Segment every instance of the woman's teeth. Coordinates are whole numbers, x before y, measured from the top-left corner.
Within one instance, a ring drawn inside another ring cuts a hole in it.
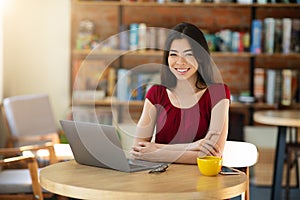
[[[176,68],[177,71],[181,73],[186,72],[190,69],[188,68]]]

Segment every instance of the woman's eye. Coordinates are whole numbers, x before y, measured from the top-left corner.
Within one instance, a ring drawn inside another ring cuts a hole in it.
[[[178,55],[174,53],[170,53],[169,56],[176,56]]]
[[[186,56],[193,56],[193,53],[188,53],[186,54],[184,55]]]

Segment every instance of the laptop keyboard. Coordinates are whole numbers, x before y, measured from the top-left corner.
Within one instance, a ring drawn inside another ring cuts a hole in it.
[[[158,167],[165,163],[149,162],[150,161],[138,160],[134,159],[130,159],[128,160],[130,167],[132,166],[139,167],[143,166],[148,167]]]
[[[135,169],[139,169],[145,167],[143,166],[131,164],[129,164],[130,169],[134,170]]]

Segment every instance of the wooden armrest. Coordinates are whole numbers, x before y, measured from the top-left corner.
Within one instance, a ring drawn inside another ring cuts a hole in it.
[[[17,163],[22,163],[20,162],[24,163],[37,162],[35,158],[33,157],[32,157],[16,156],[15,157],[5,158],[7,159],[0,160],[0,165],[3,166],[12,164]]]
[[[47,149],[49,152],[49,156],[50,164],[52,164],[58,162],[55,152],[54,147],[52,143],[45,143],[47,144],[37,145],[31,145],[18,147],[10,148],[0,148],[0,154],[4,156],[12,156],[21,153],[25,151],[36,151],[42,149]]]

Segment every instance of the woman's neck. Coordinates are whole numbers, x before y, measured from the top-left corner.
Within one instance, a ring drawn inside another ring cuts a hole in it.
[[[169,99],[173,105],[174,106],[180,108],[190,108],[196,104],[204,93],[206,89],[202,90],[200,89],[195,86],[195,83],[190,83],[187,81],[178,81],[176,87],[170,90],[167,90]]]
[[[196,76],[195,78],[191,78],[188,80],[177,80],[177,84],[176,85],[173,89],[173,92],[177,94],[177,95],[180,94],[180,96],[183,95],[191,95],[196,93],[200,91],[200,89],[196,87]]]

